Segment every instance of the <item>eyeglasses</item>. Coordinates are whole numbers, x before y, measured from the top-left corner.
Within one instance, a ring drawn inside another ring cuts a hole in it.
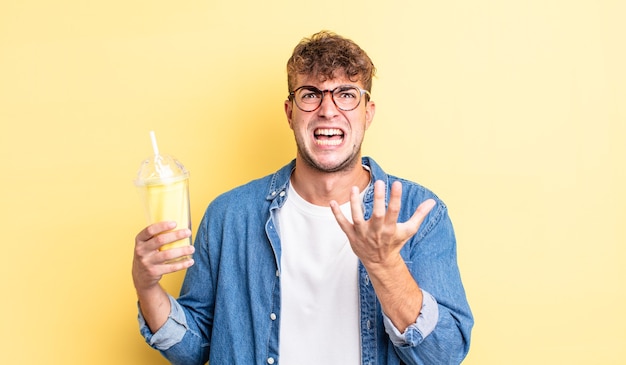
[[[299,109],[306,112],[312,112],[319,108],[322,103],[325,93],[330,92],[333,103],[342,111],[350,111],[356,109],[359,105],[363,95],[367,95],[368,100],[371,94],[366,90],[361,89],[355,86],[347,85],[342,85],[330,90],[321,90],[313,86],[302,86],[289,93],[289,100],[294,102]]]

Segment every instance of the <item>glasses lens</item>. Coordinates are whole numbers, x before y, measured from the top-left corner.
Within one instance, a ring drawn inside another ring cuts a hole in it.
[[[294,97],[296,103],[298,107],[304,111],[312,111],[316,109],[321,103],[323,95],[322,91],[316,88],[312,87],[303,87],[296,90]]]
[[[355,109],[360,103],[361,93],[359,89],[349,86],[336,88],[332,95],[334,101],[338,108],[347,111]]]

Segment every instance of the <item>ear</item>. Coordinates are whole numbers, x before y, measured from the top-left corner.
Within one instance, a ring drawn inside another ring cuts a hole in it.
[[[285,100],[284,104],[284,108],[288,123],[291,129],[293,129],[292,123],[293,107],[293,103],[289,100]]]
[[[373,120],[375,113],[375,109],[376,107],[374,102],[372,101],[368,101],[366,105],[365,114],[365,122],[366,120],[365,129],[367,130],[373,121]]]

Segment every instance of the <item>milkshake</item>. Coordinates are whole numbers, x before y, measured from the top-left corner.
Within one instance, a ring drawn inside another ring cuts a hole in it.
[[[151,133],[155,155],[144,160],[139,170],[135,183],[144,206],[147,222],[149,224],[165,221],[175,221],[177,225],[176,229],[182,229],[187,228],[191,230],[189,195],[189,173],[182,164],[172,156],[159,154],[153,132]],[[176,241],[162,246],[159,250],[165,250],[191,244],[191,237]]]

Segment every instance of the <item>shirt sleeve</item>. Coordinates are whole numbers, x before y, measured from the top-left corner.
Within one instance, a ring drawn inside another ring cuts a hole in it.
[[[140,328],[140,332],[144,337],[147,343],[154,348],[160,350],[166,350],[180,342],[188,329],[186,318],[181,306],[172,296],[168,294],[169,300],[170,300],[171,310],[167,320],[161,328],[154,333],[149,329],[141,312],[141,310],[138,310],[138,320]]]
[[[421,342],[435,329],[439,316],[438,305],[434,297],[429,293],[423,290],[422,291],[423,295],[422,306],[420,313],[415,323],[412,324],[402,333],[396,328],[388,317],[383,312],[383,321],[386,331],[394,345],[400,347],[415,346]]]

